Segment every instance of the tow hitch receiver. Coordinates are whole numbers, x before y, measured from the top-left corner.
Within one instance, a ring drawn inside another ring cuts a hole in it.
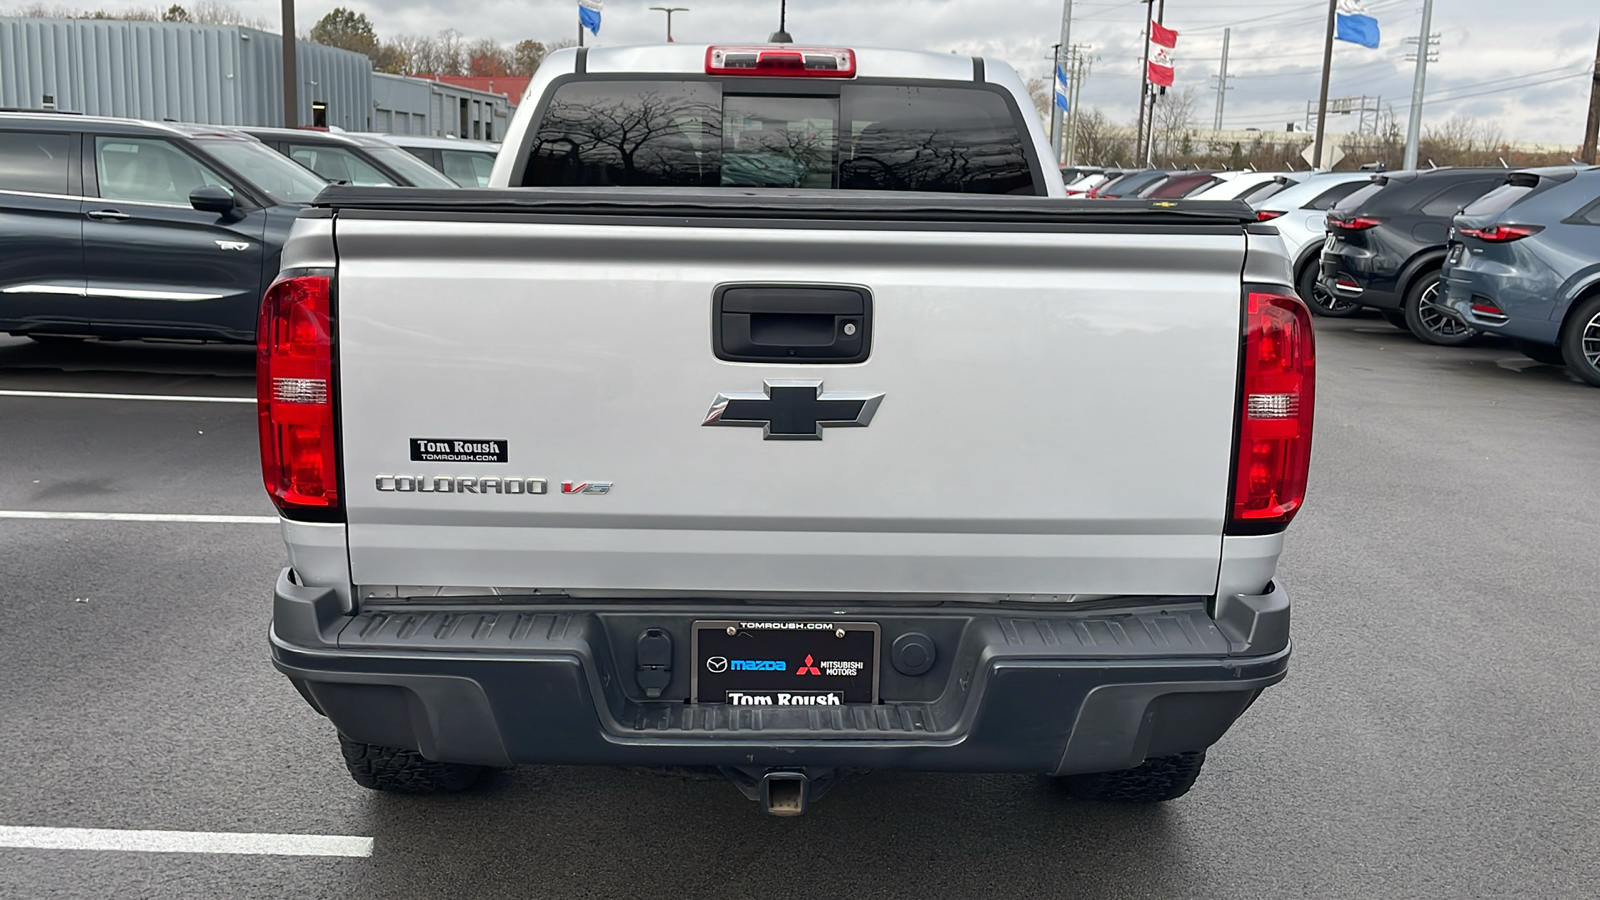
[[[794,817],[804,813],[811,802],[819,799],[838,781],[839,771],[830,767],[779,768],[746,767],[722,767],[721,771],[750,799],[758,802],[766,814],[778,817]]]

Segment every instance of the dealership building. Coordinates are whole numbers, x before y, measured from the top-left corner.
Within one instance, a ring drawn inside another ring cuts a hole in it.
[[[0,18],[0,108],[53,109],[97,115],[224,125],[283,126],[282,37],[248,27],[143,21]],[[348,130],[500,140],[505,131],[515,98],[444,81],[375,73],[366,55],[298,40],[297,49],[299,126],[332,126]]]

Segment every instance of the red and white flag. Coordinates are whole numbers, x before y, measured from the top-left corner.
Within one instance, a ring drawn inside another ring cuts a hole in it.
[[[1160,86],[1172,86],[1174,79],[1174,70],[1171,52],[1176,43],[1178,33],[1152,20],[1150,24],[1150,39],[1148,71],[1148,80],[1153,84]]]

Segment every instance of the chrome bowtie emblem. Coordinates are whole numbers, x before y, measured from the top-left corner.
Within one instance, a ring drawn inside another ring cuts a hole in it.
[[[766,381],[762,393],[722,393],[717,395],[702,425],[720,426],[763,427],[765,440],[821,440],[826,427],[865,427],[870,423],[885,395],[881,393],[824,392],[822,382],[813,380]]]

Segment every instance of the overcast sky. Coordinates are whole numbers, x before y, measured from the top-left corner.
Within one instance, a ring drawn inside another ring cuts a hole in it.
[[[1431,29],[1441,36],[1440,61],[1428,68],[1425,126],[1459,115],[1499,122],[1509,139],[1577,144],[1582,136],[1600,18],[1598,0],[1436,0]],[[1317,97],[1326,5],[1318,0],[1166,0],[1165,24],[1180,33],[1176,51],[1177,85],[1197,88],[1200,124],[1211,125],[1224,26],[1232,26],[1225,128],[1283,129],[1288,121],[1303,122],[1307,101]],[[1048,74],[1050,45],[1058,41],[1062,0],[789,0],[789,29],[799,43],[921,48],[1003,58],[1028,77]],[[340,4],[366,12],[382,36],[455,28],[470,37],[557,39],[576,36],[576,0],[299,0],[300,28],[305,29],[326,11]],[[599,45],[663,41],[665,17],[650,6],[686,6],[693,11],[674,16],[678,41],[746,41],[765,38],[777,24],[779,0],[606,0]],[[1116,121],[1132,121],[1137,94],[1143,2],[1136,0],[1080,0],[1074,3],[1073,43],[1091,44],[1096,61],[1084,85],[1082,105],[1101,108]],[[1383,41],[1376,51],[1337,41],[1330,95],[1376,95],[1406,119],[1415,65],[1406,61],[1407,39],[1420,32],[1422,0],[1367,0],[1367,9],[1380,23]],[[279,17],[276,0],[239,0],[239,8],[268,20]],[[1354,122],[1335,118],[1329,132],[1354,130]]]

